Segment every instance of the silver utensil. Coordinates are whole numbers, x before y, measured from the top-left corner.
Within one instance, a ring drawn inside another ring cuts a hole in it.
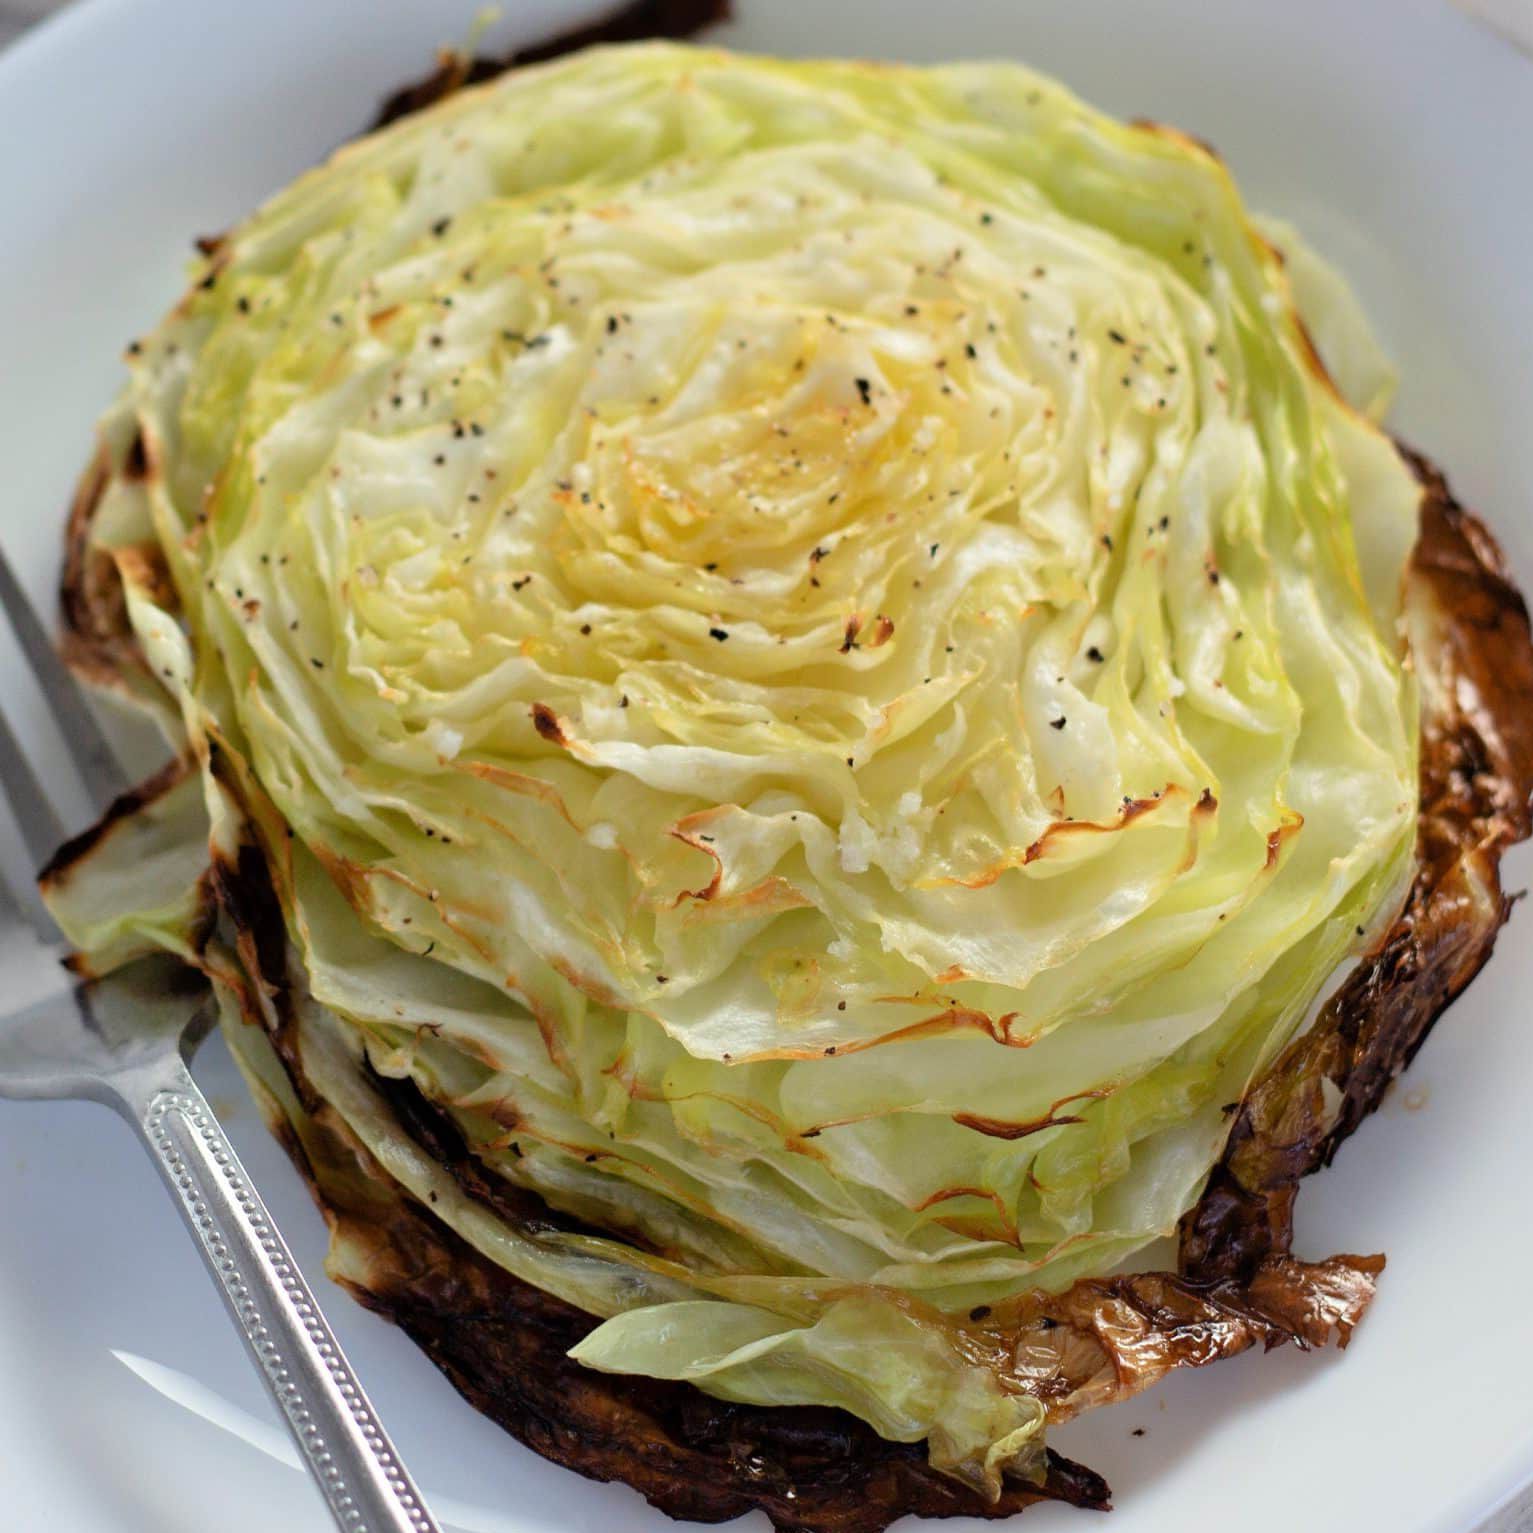
[[[65,946],[32,887],[8,891],[0,879],[0,966],[9,996],[29,1003],[0,1022],[0,1098],[80,1097],[107,1104],[133,1127],[171,1193],[333,1516],[344,1533],[438,1533],[438,1528],[353,1373],[295,1262],[186,1066],[213,1021],[207,988],[172,961],[144,960],[98,983],[72,986],[60,963]],[[1,552],[0,599],[87,788],[100,804],[127,787],[109,747]],[[9,723],[0,711],[0,778],[30,855],[41,864],[65,839],[61,822]]]

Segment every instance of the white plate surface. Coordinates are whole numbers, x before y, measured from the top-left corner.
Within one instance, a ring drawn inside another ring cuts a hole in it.
[[[1487,514],[1528,582],[1533,564],[1533,63],[1435,0],[757,0],[746,0],[723,40],[752,49],[935,58],[1010,54],[1058,75],[1108,110],[1165,118],[1218,144],[1256,206],[1291,217],[1353,277],[1402,368],[1397,428],[1448,466],[1461,497]],[[1116,1491],[1118,1533],[1181,1533],[1237,1524],[1247,1533],[1387,1527],[1398,1533],[1462,1533],[1533,1473],[1533,1221],[1527,1179],[1533,1163],[1533,913],[1519,910],[1490,967],[1445,1021],[1404,1085],[1301,1200],[1301,1252],[1385,1251],[1391,1260],[1375,1306],[1345,1358],[1284,1352],[1178,1378],[1145,1400],[1106,1410],[1057,1434],[1057,1445],[1107,1474]],[[0,536],[39,592],[52,581],[62,507],[119,375],[116,350],[173,299],[190,235],[217,230],[366,122],[380,97],[467,31],[477,0],[89,0],[0,57]],[[329,1526],[303,1478],[153,1391],[112,1355],[121,1349],[183,1374],[263,1423],[275,1420],[152,1172],[117,1121],[93,1106],[0,1105],[0,1523],[27,1533],[267,1533]],[[535,1458],[469,1409],[403,1337],[324,1284],[321,1221],[247,1104],[228,1060],[212,1047],[197,1067],[405,1455],[428,1490],[484,1511],[464,1523],[503,1533],[660,1529],[664,1521],[625,1488],[593,1485]],[[489,43],[537,39],[598,4],[516,0]],[[11,649],[0,647],[0,696],[39,722]],[[1087,1515],[1049,1507],[1026,1514],[1029,1533],[1085,1527]]]

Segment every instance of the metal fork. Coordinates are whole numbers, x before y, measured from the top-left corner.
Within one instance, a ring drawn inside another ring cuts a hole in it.
[[[0,967],[11,995],[25,995],[31,1004],[0,1021],[0,1098],[81,1097],[110,1105],[131,1125],[161,1174],[339,1528],[348,1533],[438,1533],[438,1528],[367,1399],[283,1240],[186,1066],[214,1016],[206,986],[170,960],[144,960],[100,982],[72,986],[60,964],[65,944],[32,890],[8,892],[0,879]],[[128,786],[109,746],[0,551],[0,599],[84,782],[100,806]],[[30,855],[41,865],[65,839],[62,824],[4,713],[0,711],[0,778]]]

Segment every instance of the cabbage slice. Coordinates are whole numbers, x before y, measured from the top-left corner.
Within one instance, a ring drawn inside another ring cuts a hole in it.
[[[1384,372],[1343,288],[1291,247],[1286,273],[1213,156],[1169,131],[1120,125],[1016,65],[799,64],[648,45],[596,50],[459,96],[341,152],[231,233],[138,354],[102,434],[112,515],[101,528],[164,719],[195,771],[140,831],[174,881],[256,850],[285,917],[293,1008],[285,1036],[311,1085],[388,1174],[487,1258],[603,1319],[576,1353],[591,1368],[688,1379],[725,1399],[842,1405],[986,1493],[1042,1462],[1039,1398],[954,1335],[955,1316],[1104,1273],[1175,1229],[1224,1147],[1231,1108],[1295,1033],[1329,974],[1396,910],[1411,875],[1418,709],[1400,630],[1400,593],[1421,491],[1373,420]],[[209,968],[237,1035],[242,998],[271,981],[199,928],[203,907],[119,868],[50,889],[60,921],[97,969],[163,945]],[[487,1173],[599,1232],[554,1239],[473,1198],[400,1127],[375,1078],[408,1083],[449,1119]],[[1349,405],[1322,378],[1292,304],[1310,316]],[[147,538],[166,578],[145,578]]]

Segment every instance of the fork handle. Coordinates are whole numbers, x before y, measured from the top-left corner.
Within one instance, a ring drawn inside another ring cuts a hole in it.
[[[175,1077],[137,1104],[129,1114],[180,1209],[266,1383],[327,1502],[337,1527],[347,1533],[440,1533],[373,1410],[290,1253],[197,1085],[178,1061]]]

